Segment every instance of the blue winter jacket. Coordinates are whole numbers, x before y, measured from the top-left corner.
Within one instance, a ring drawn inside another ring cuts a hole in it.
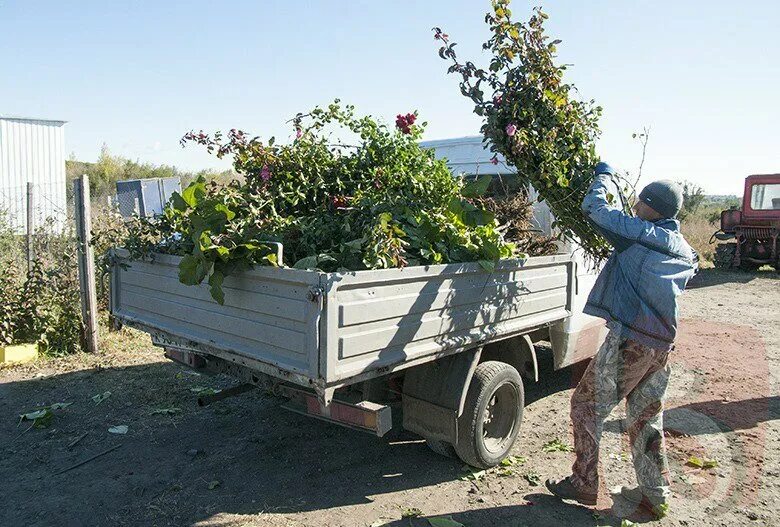
[[[688,281],[696,272],[698,257],[682,236],[679,222],[673,218],[650,222],[624,213],[620,205],[620,192],[612,177],[614,170],[604,162],[596,166],[597,176],[582,204],[582,210],[587,217],[615,248],[599,275],[586,304],[585,313],[606,319],[610,323],[618,322],[624,326],[626,337],[656,349],[670,350],[676,337],[678,320],[677,298],[685,288]]]

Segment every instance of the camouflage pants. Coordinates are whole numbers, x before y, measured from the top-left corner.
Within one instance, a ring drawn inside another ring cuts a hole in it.
[[[586,370],[572,397],[571,404],[576,460],[573,466],[572,483],[582,491],[597,492],[599,484],[598,467],[599,447],[604,421],[622,399],[627,398],[627,422],[633,460],[638,483],[647,496],[665,499],[669,493],[668,467],[665,451],[663,431],[663,400],[670,376],[668,362],[669,352],[653,349],[622,337],[620,327],[611,330],[604,343]]]

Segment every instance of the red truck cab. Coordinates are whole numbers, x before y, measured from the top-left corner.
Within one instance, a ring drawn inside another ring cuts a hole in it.
[[[751,175],[746,178],[742,205],[741,209],[726,210],[721,212],[721,229],[715,236],[719,241],[734,240],[733,242],[721,244],[716,248],[715,263],[717,267],[737,267],[747,270],[754,270],[764,265],[772,265],[778,271],[778,234],[780,234],[780,174],[769,174],[767,175]]]

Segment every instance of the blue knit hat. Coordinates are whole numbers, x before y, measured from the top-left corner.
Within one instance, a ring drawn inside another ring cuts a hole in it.
[[[678,183],[668,180],[659,180],[649,184],[639,193],[639,200],[645,203],[665,218],[675,218],[681,209],[683,204],[683,192],[681,187]]]

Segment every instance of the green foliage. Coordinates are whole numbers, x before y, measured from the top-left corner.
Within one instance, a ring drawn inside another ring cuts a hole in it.
[[[38,343],[41,350],[50,354],[62,354],[76,352],[79,348],[81,318],[76,260],[73,239],[54,232],[48,224],[37,229],[34,238],[34,264],[28,274],[22,253],[25,238],[8,233],[0,233],[0,241],[12,250],[0,255],[0,336],[0,344]]]
[[[456,45],[440,28],[434,28],[435,38],[444,44],[439,51],[440,58],[453,62],[447,72],[460,74],[460,92],[474,103],[474,113],[483,118],[482,134],[492,151],[503,155],[520,176],[527,179],[547,202],[556,217],[556,225],[564,236],[575,237],[588,253],[597,258],[605,258],[611,250],[606,242],[581,215],[580,205],[592,179],[593,168],[598,160],[595,149],[595,142],[599,135],[598,122],[601,110],[593,101],[583,102],[575,98],[576,88],[562,79],[566,66],[556,64],[556,47],[561,41],[550,39],[544,32],[544,21],[549,17],[538,7],[527,23],[512,22],[509,0],[492,0],[493,11],[484,17],[492,35],[482,47],[492,55],[487,69],[480,68],[471,62],[460,62],[454,49]]]
[[[558,438],[556,438],[543,445],[543,451],[548,453],[555,452],[569,452],[574,451],[572,447]]]
[[[302,269],[319,269],[324,271],[373,269],[468,261],[491,262],[514,255],[514,246],[503,239],[493,214],[475,204],[490,182],[484,178],[466,185],[452,176],[445,163],[417,144],[425,125],[415,125],[416,113],[400,116],[395,130],[368,117],[356,117],[352,106],[341,106],[338,100],[326,108],[316,108],[309,113],[296,115],[292,121],[298,136],[291,144],[279,144],[272,138],[266,142],[232,129],[224,139],[222,133],[189,132],[181,141],[198,143],[219,157],[232,156],[235,170],[246,179],[223,185],[200,178],[172,197],[162,218],[141,222],[128,233],[127,241],[135,240],[139,257],[154,251],[182,255],[179,277],[184,284],[198,284],[208,280],[213,298],[223,303],[222,280],[255,265],[289,265]],[[357,144],[333,143],[333,131],[354,137]],[[285,262],[278,262],[270,242],[283,242]]]

